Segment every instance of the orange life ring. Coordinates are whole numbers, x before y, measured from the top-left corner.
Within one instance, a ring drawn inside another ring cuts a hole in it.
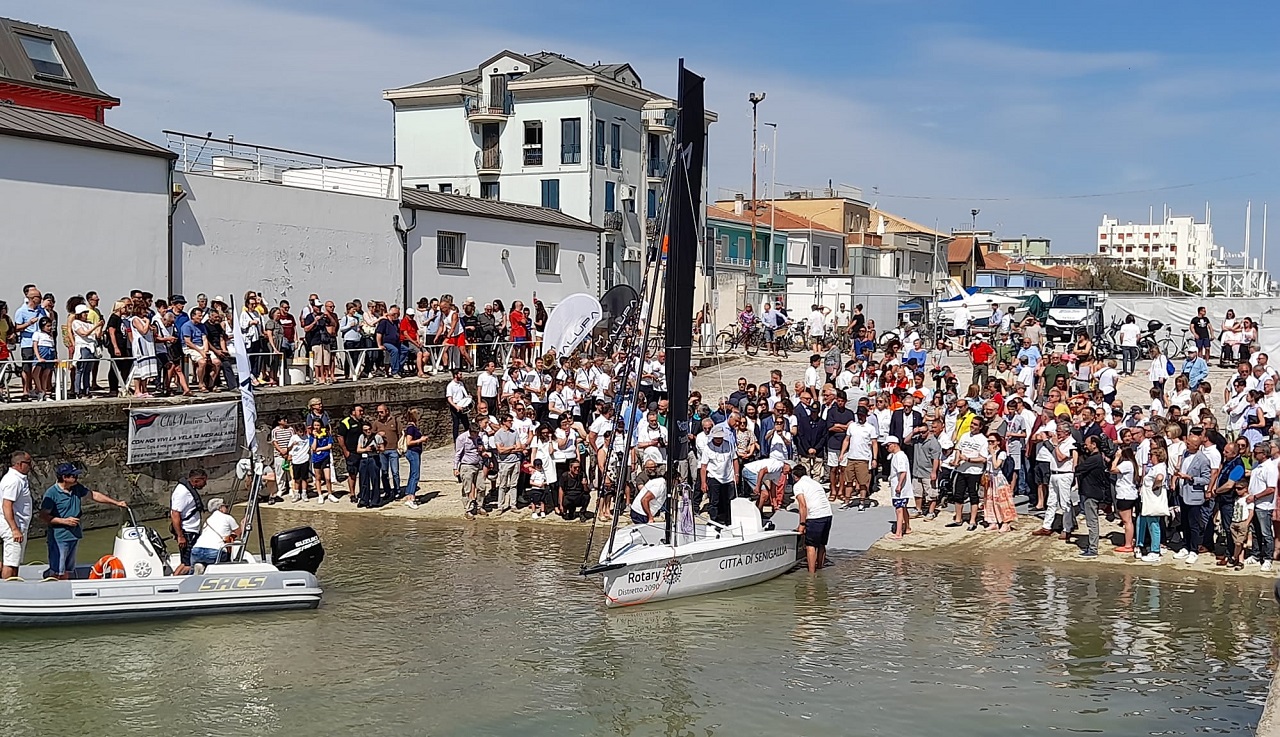
[[[89,579],[93,580],[104,579],[125,578],[126,574],[126,570],[122,562],[118,557],[109,554],[103,556],[95,563],[90,572]]]

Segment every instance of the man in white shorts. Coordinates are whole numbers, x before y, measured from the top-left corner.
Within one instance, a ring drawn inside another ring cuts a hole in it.
[[[16,451],[11,455],[9,468],[0,480],[0,498],[3,509],[3,522],[0,526],[0,543],[3,561],[0,565],[0,580],[16,577],[25,552],[26,536],[32,515],[33,506],[27,476],[31,467],[31,456],[24,451]]]

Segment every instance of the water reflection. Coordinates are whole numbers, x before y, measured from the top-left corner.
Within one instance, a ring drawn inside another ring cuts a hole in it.
[[[804,572],[722,596],[604,612],[596,582],[575,576],[586,534],[359,519],[317,518],[330,553],[323,570],[326,602],[318,612],[90,628],[0,633],[0,720],[15,735],[116,734],[322,735],[591,735],[850,734],[875,733],[973,735],[1052,729],[1119,734],[1248,733],[1259,712],[1274,654],[1271,604],[1235,582],[1162,583],[1123,570],[1072,574],[1014,561],[938,561],[871,555],[811,577]],[[281,514],[281,526],[301,519]]]

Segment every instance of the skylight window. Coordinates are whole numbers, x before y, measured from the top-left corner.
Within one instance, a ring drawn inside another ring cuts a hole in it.
[[[19,39],[23,48],[34,68],[36,74],[64,79],[69,77],[52,39],[23,35],[19,35]]]

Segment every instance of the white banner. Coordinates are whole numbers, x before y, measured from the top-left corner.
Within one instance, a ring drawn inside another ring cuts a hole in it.
[[[234,453],[238,448],[238,402],[222,402],[170,408],[132,409],[129,416],[128,447],[128,465]]]
[[[588,337],[594,327],[603,318],[603,312],[600,302],[592,295],[578,293],[569,296],[559,303],[548,318],[544,332],[544,348],[556,350],[557,356],[563,356],[568,354]]]

